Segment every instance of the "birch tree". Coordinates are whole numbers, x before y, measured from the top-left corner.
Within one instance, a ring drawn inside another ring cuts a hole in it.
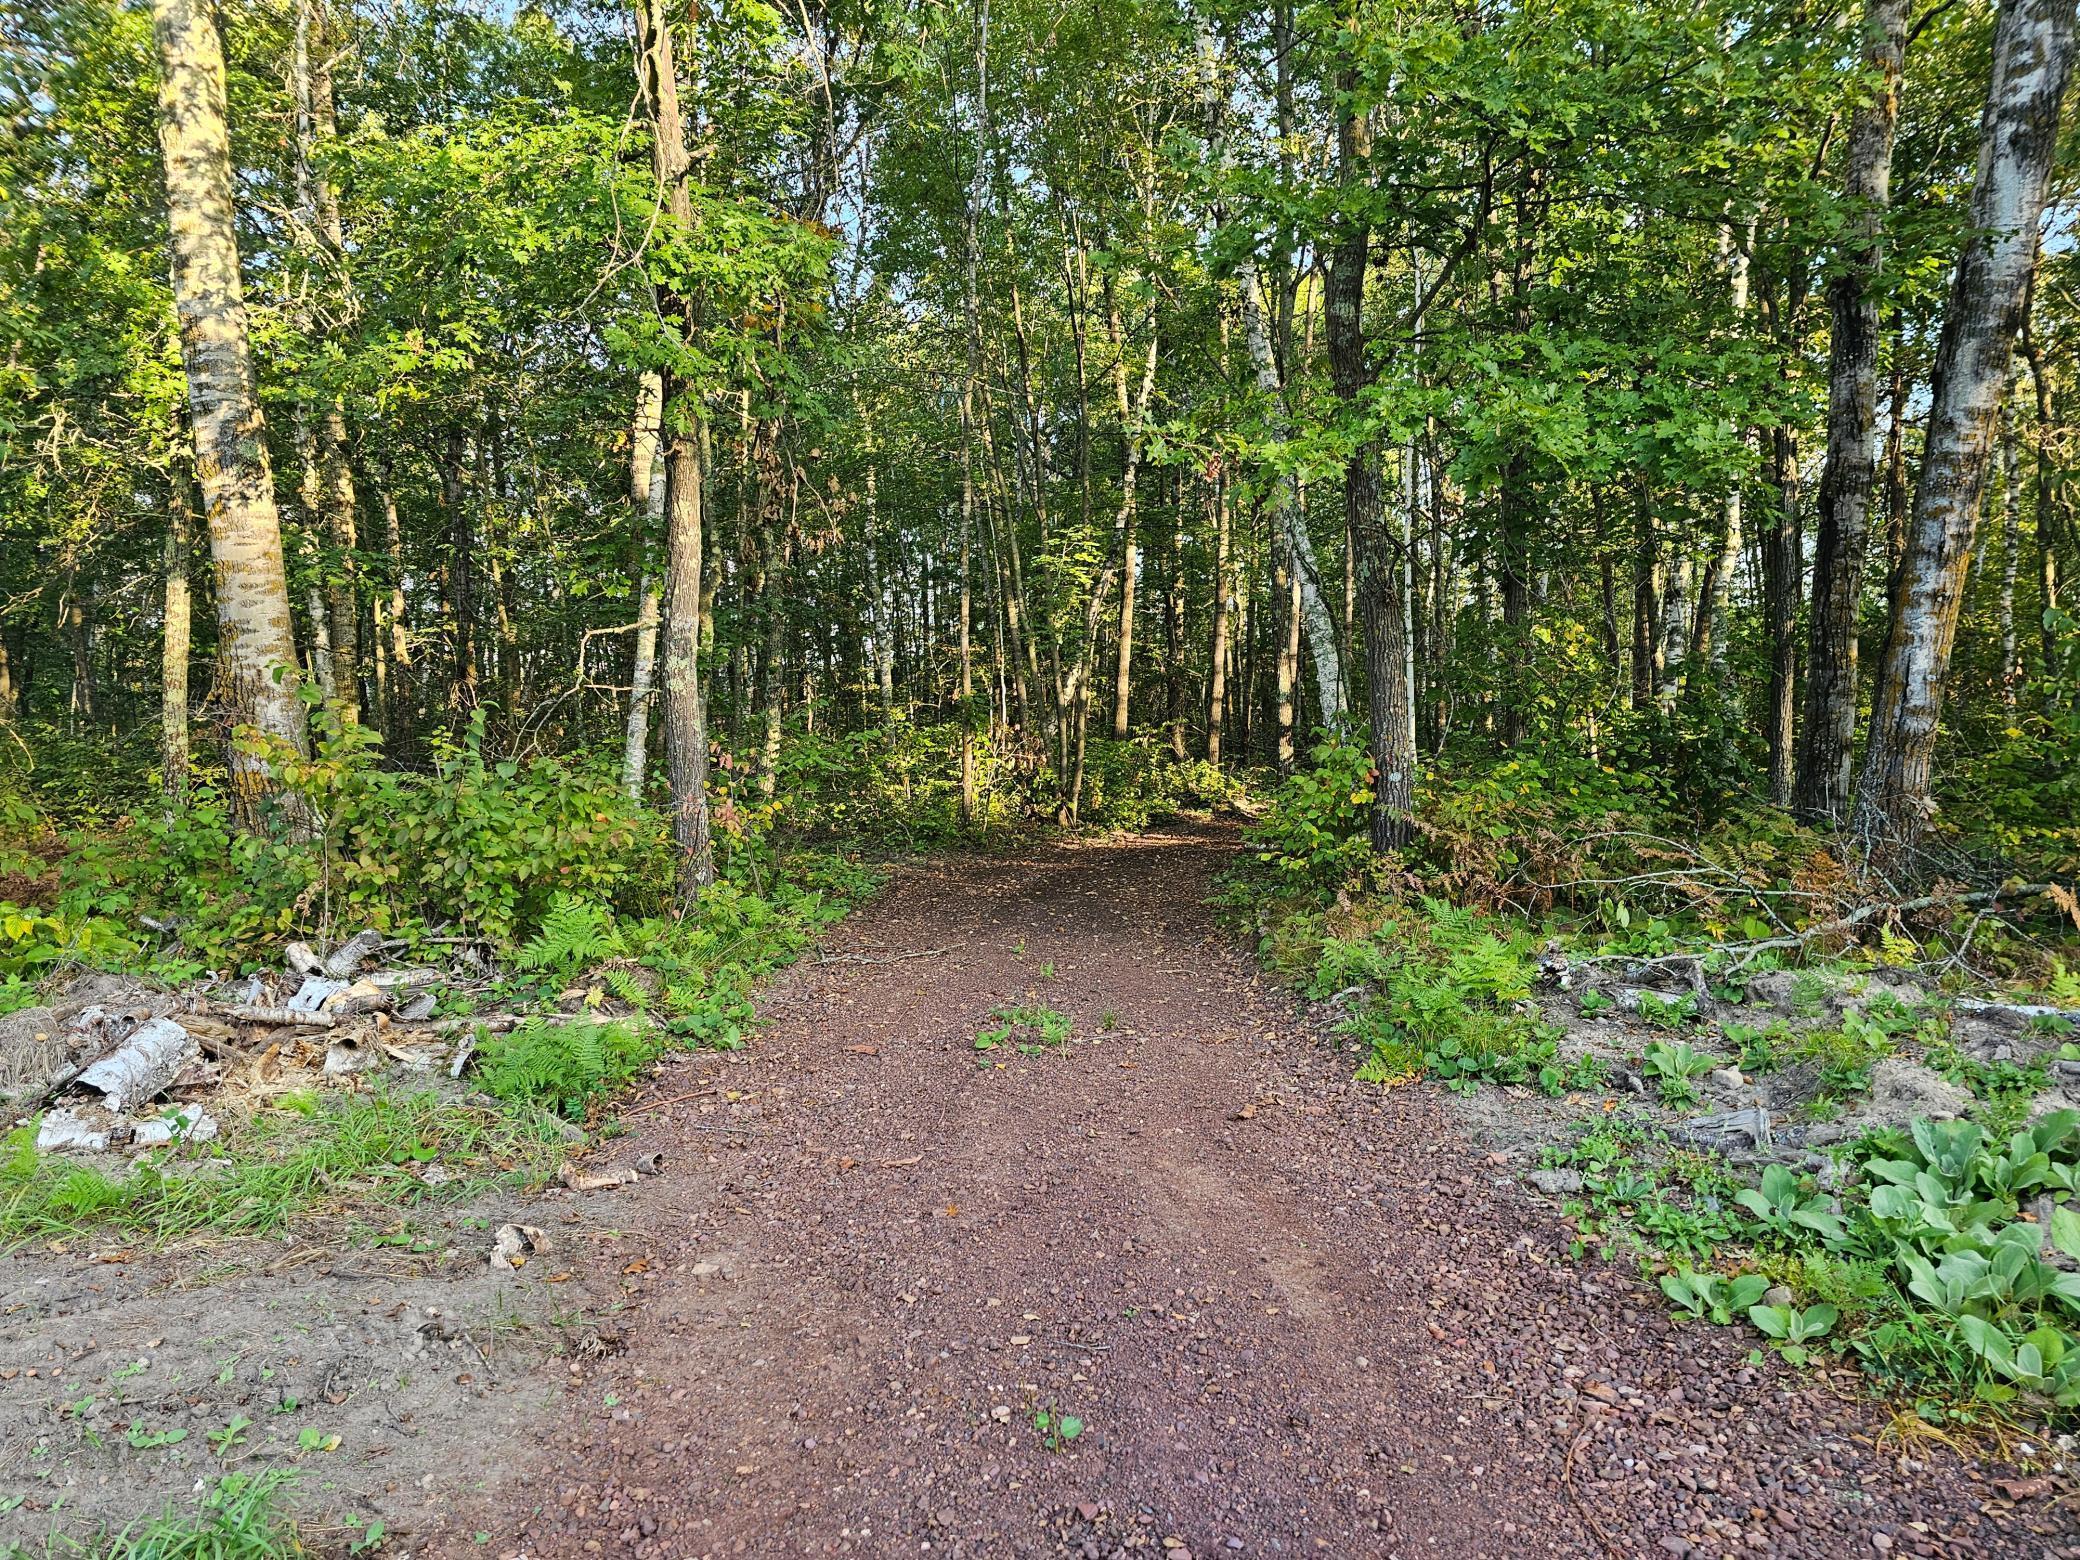
[[[1891,611],[1853,817],[1853,830],[1874,860],[1885,864],[1915,848],[1934,814],[1931,767],[1983,485],[2024,305],[2057,142],[2060,112],[2072,69],[2075,0],[2003,0],[1995,26],[1991,79],[1980,129],[1979,157],[1970,206],[1970,232],[1956,264],[1937,354],[1923,463],[1891,596]]]
[[[212,555],[219,649],[216,698],[231,717],[227,764],[241,813],[249,824],[259,821],[262,803],[279,788],[268,762],[235,733],[247,727],[300,753],[306,750],[307,736],[273,478],[251,361],[246,310],[235,231],[222,43],[206,0],[153,0],[154,32],[161,64],[159,118],[172,253],[172,282],[195,448],[195,473],[203,499]]]

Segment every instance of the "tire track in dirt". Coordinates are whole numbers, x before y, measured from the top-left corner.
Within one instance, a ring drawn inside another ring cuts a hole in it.
[[[1547,1217],[1457,1137],[1434,1097],[1357,1088],[1296,1008],[1216,926],[1205,900],[1233,836],[1209,828],[911,868],[761,1001],[767,1025],[740,1058],[691,1060],[656,1080],[649,1098],[669,1099],[697,1072],[723,1093],[633,1117],[637,1147],[662,1149],[676,1172],[590,1217],[618,1222],[618,1250],[646,1252],[622,1352],[573,1378],[571,1424],[520,1459],[499,1528],[506,1553],[534,1556],[1275,1554],[1512,1556],[1605,1554],[1583,1511],[1622,1554],[2050,1554],[2057,1540],[1992,1500],[1959,1465],[1905,1476],[1873,1452],[1863,1411],[1745,1364],[1729,1337],[1677,1331],[1629,1277],[1565,1265]],[[979,1061],[971,1041],[1000,1004],[1035,999],[1074,1016],[1076,1040],[1064,1053]],[[1050,1451],[1032,1423],[1036,1406],[1081,1417],[1083,1435]]]

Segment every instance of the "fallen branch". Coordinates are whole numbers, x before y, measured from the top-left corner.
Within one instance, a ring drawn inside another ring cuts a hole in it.
[[[329,1029],[335,1026],[336,1020],[333,1014],[297,1010],[283,1007],[242,1004],[212,1004],[213,1011],[235,1021],[280,1027],[291,1026]]]
[[[2063,891],[2057,883],[2045,882],[2008,888],[1927,895],[1904,901],[1878,901],[1869,903],[1833,920],[1810,927],[1786,937],[1766,939],[1746,944],[1726,945],[1722,951],[1742,955],[1727,972],[1735,973],[1766,951],[1802,947],[1815,940],[1861,927],[1881,916],[1898,917],[1933,908],[1993,903],[2002,899],[2044,896]]]
[[[642,1112],[713,1095],[720,1091],[715,1088],[709,1087],[660,1099],[643,1102],[635,1105],[623,1112],[624,1116],[637,1114]]]
[[[1865,926],[1880,917],[1903,916],[1934,908],[1990,904],[2005,899],[2047,896],[2056,899],[2067,892],[2058,883],[2046,882],[2006,888],[1926,895],[1903,901],[1873,901],[1834,919],[1783,936],[1653,956],[1610,954],[1566,961],[1565,969],[1575,969],[1610,964],[1626,965],[1638,972],[1661,968],[1685,971],[1695,991],[1703,987],[1703,961],[1713,955],[1736,956],[1721,973],[1735,974],[1766,952],[1803,948],[1810,942]]]

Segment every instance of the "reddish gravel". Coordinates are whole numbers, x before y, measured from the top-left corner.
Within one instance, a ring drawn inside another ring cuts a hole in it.
[[[666,1154],[665,1177],[585,1203],[584,1261],[625,1268],[621,1351],[573,1370],[574,1421],[515,1470],[494,1527],[513,1555],[1304,1555],[2080,1555],[2069,1494],[2009,1501],[1994,1476],[1950,1459],[1904,1465],[1876,1449],[1874,1412],[1770,1369],[1750,1370],[1733,1330],[1678,1329],[1628,1275],[1567,1264],[1549,1212],[1463,1141],[1434,1094],[1353,1086],[1302,1013],[1217,926],[1203,901],[1234,840],[1211,828],[910,869],[764,999],[768,1027],[736,1059],[692,1058],[660,1074],[631,1126],[633,1148]],[[1042,1000],[1076,1019],[1068,1051],[981,1067],[971,1041],[999,1003]],[[1032,1424],[1036,1405],[1082,1417],[1081,1437],[1050,1453]]]

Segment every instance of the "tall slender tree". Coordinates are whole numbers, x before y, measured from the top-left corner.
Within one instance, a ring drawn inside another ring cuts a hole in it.
[[[227,765],[242,816],[258,822],[262,803],[280,788],[267,759],[239,736],[248,727],[299,752],[306,750],[307,732],[273,479],[253,370],[235,227],[223,47],[207,0],[153,0],[153,23],[160,62],[159,121],[172,249],[172,282],[195,448],[195,471],[205,507],[213,565],[219,653],[216,698],[230,719]]]
[[[1970,230],[1955,267],[1935,364],[1923,463],[1891,596],[1891,611],[1852,825],[1873,860],[1883,866],[1917,846],[1934,812],[1931,770],[1948,671],[1992,442],[2025,304],[2073,60],[2075,0],[2002,0],[1995,27],[1991,79],[1981,123],[1978,165],[1970,205]]]

